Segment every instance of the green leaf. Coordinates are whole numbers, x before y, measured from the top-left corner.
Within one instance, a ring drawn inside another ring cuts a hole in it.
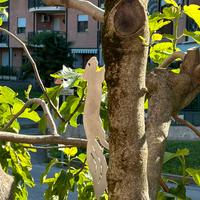
[[[16,119],[11,125],[10,127],[14,132],[19,133],[20,127],[20,125],[18,121]]]
[[[2,26],[3,22],[3,20],[1,16],[0,18],[0,26]]]
[[[190,32],[185,29],[183,33],[184,33],[185,36],[188,36],[195,40],[199,45],[200,43],[200,31]]]
[[[176,74],[180,74],[180,68],[175,69],[169,70],[172,72]]]
[[[166,21],[162,19],[159,18],[161,17],[155,17],[149,16],[149,24],[150,32],[151,34],[160,29],[166,25],[170,23],[172,22],[168,20]]]
[[[43,115],[40,120],[39,123],[39,129],[41,133],[45,134],[45,133],[47,126],[47,120],[45,115]]]
[[[31,120],[35,122],[39,122],[40,120],[40,118],[38,114],[36,113],[38,112],[33,111],[32,112],[30,108],[26,108],[24,112],[18,117],[21,118],[26,118]],[[18,99],[14,102],[14,104],[12,110],[12,111],[14,115],[18,113],[22,108],[24,106],[24,102]]]
[[[177,8],[179,7],[175,0],[166,0],[164,1],[168,4],[170,4]]]
[[[82,153],[78,155],[78,158],[83,164],[86,158],[86,154]]]
[[[49,97],[57,108],[59,101],[59,97],[61,92],[63,88],[63,86],[61,85],[53,87],[49,88],[46,88],[47,92],[47,93]],[[42,96],[45,100],[46,98],[46,96],[45,98],[43,94]]]
[[[160,34],[156,33],[152,35],[152,42],[158,41],[162,40],[163,36]]]
[[[32,85],[29,85],[27,89],[27,90],[24,91],[25,97],[27,99],[31,98],[29,96],[32,89]]]
[[[175,36],[170,34],[163,34],[163,38],[167,38],[169,40],[173,42],[175,38]]]
[[[151,60],[155,63],[161,64],[166,58],[173,53],[173,43],[171,42],[160,42],[162,43],[158,43],[154,45],[150,48],[150,56]],[[177,47],[177,51],[179,50]]]
[[[79,104],[80,98],[76,96],[68,96],[65,102],[63,102],[59,110],[62,115],[63,115],[66,120],[68,120],[70,116],[75,110],[78,104]]]
[[[18,94],[13,91],[13,90],[6,86],[0,86],[0,103],[7,103],[11,105],[13,105],[15,101],[16,97]]]
[[[148,108],[148,99],[147,99],[144,104],[144,109],[147,110]]]
[[[63,83],[63,86],[66,88],[68,88],[73,85],[73,84],[80,76],[80,74],[75,71],[74,70],[63,65],[63,66],[62,70],[59,71],[55,73],[50,75],[51,77],[59,79],[65,79]]]
[[[189,150],[185,148],[183,149],[178,149],[176,152],[176,153],[165,152],[164,157],[164,159],[163,164],[164,164],[172,159],[182,156],[188,156],[189,154]]]
[[[176,18],[180,17],[181,13],[181,9],[180,8],[178,9],[175,7],[165,7],[163,10],[162,16],[163,18],[168,20],[172,20]]]
[[[72,156],[72,157],[76,155],[78,151],[77,147],[69,147],[65,148],[64,150],[62,150],[66,155],[71,156]]]
[[[78,116],[82,114],[84,109],[84,105],[82,103],[77,110],[73,115],[70,120],[70,125],[76,128],[78,127],[77,121],[78,117]]]
[[[56,159],[52,159],[47,166],[45,170],[42,174],[40,178],[40,183],[46,183],[46,179],[47,175],[51,169],[53,165],[54,165],[58,163],[58,160]]]
[[[200,16],[199,18],[200,14],[200,6],[198,5],[192,4],[187,6],[186,4],[184,7],[184,13],[191,18],[197,23],[198,27],[200,27]]]
[[[9,0],[0,0],[0,3],[4,3],[8,1]]]
[[[191,168],[187,168],[186,171],[191,177],[192,175],[192,177],[196,184],[200,186],[200,170],[195,169]]]

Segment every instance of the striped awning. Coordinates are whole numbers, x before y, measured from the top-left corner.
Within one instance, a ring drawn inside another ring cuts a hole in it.
[[[71,51],[73,54],[97,54],[97,49],[95,48],[72,48]]]

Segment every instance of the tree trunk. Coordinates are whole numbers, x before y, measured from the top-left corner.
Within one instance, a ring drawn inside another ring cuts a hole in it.
[[[108,86],[108,106],[110,130],[109,144],[110,148],[109,154],[110,156],[108,174],[107,173],[108,185],[109,199],[114,200],[121,200],[125,199],[130,200],[145,200],[149,199],[147,177],[147,146],[145,134],[144,113],[145,77],[148,48],[143,45],[139,37],[140,36],[144,37],[147,41],[149,36],[147,18],[146,14],[147,2],[140,0],[107,0],[105,4],[105,18],[102,37],[103,39],[103,44],[104,58],[106,66],[106,79]]]
[[[12,200],[13,198],[13,192],[14,182],[14,178],[11,176],[5,173],[1,167],[0,165],[0,200]]]
[[[199,80],[200,74],[200,66],[199,64],[200,60],[199,49],[196,48],[188,50],[188,51],[183,61],[183,63],[180,67],[180,74],[175,74],[167,69],[154,69],[151,73],[147,75],[147,80],[146,82],[148,90],[148,94],[149,104],[147,120],[146,127],[146,132],[148,147],[148,172],[149,194],[151,200],[155,200],[158,190],[158,185],[160,177],[162,165],[163,158],[165,149],[165,142],[167,138],[172,115],[173,116],[176,116],[178,112],[189,104],[196,96],[200,90],[200,84]]]

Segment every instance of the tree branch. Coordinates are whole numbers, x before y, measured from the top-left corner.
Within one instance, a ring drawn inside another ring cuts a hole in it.
[[[181,58],[179,59],[184,60],[186,54],[184,52],[178,51],[180,52],[175,52],[166,59],[164,61],[158,68],[167,68],[172,62],[178,58]]]
[[[195,88],[186,96],[181,105],[181,109],[182,109],[189,105],[196,97],[199,93],[200,91],[200,86],[199,86]]]
[[[72,138],[66,138],[61,136],[47,135],[33,135],[35,136],[27,135],[21,135],[9,132],[6,132],[0,131],[0,141],[9,141],[14,143],[18,143],[37,144],[61,144],[69,146],[74,146],[84,148],[86,148],[87,144],[87,140],[86,139]]]
[[[64,6],[69,8],[73,8],[81,11],[86,14],[90,15],[92,17],[96,20],[101,21],[99,22],[104,22],[104,10],[98,7],[89,1],[85,0],[43,0],[44,3],[48,5],[59,6]]]
[[[160,178],[160,182],[159,180],[160,184],[160,185],[164,192],[169,192],[170,190],[166,183],[164,182],[163,178]]]
[[[22,46],[25,52],[26,53],[29,60],[32,65],[35,76],[36,79],[42,91],[48,102],[58,116],[62,121],[66,121],[64,119],[59,112],[47,94],[46,90],[41,79],[38,71],[37,66],[35,62],[29,52],[29,51],[26,46],[24,42],[22,41],[15,35],[9,31],[5,29],[0,27],[0,31],[6,32],[9,35],[19,42]]]
[[[200,131],[193,125],[189,122],[181,118],[176,115],[177,116],[173,116],[174,120],[180,123],[181,124],[185,125],[186,126],[192,130],[199,138],[200,136]]]
[[[31,99],[27,101],[19,112],[13,116],[13,118],[3,127],[2,131],[3,131],[7,130],[10,126],[15,120],[16,119],[24,112],[26,108],[30,106],[30,105],[35,103],[36,104],[40,105],[42,108],[47,119],[47,121],[49,125],[52,129],[51,131],[52,135],[58,135],[56,126],[51,114],[48,107],[45,102],[45,101],[42,100],[38,98],[33,98],[35,99]]]
[[[24,148],[31,149],[46,149],[44,150],[53,149],[62,149],[67,147],[70,145],[61,145],[59,146],[30,146],[26,147],[28,146],[23,146]]]

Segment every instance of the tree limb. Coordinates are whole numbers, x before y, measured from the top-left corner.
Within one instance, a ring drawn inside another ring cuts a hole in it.
[[[186,54],[184,52],[178,51],[180,52],[175,52],[166,59],[164,61],[158,68],[167,68],[172,62],[178,58],[181,58],[179,59],[184,60],[184,58]]]
[[[189,122],[181,118],[176,115],[177,116],[173,116],[174,120],[180,123],[181,124],[185,125],[186,126],[192,130],[199,138],[200,136],[200,131],[193,125]]]
[[[164,182],[163,178],[160,178],[160,182],[159,180],[160,184],[160,185],[164,192],[169,192],[170,190],[166,183]]]
[[[62,149],[68,147],[68,145],[60,145],[58,146],[27,146],[29,147],[25,146],[24,147],[24,148],[31,149],[46,149],[44,150],[53,149]]]
[[[40,105],[42,108],[45,115],[47,119],[47,121],[52,130],[51,131],[52,135],[58,135],[56,126],[51,114],[48,107],[45,102],[45,101],[42,100],[38,98],[33,98],[35,99],[31,99],[26,102],[20,111],[16,114],[14,116],[3,128],[2,131],[3,131],[7,130],[10,126],[15,120],[16,119],[24,112],[26,108],[30,106],[30,105],[35,103],[36,104]]]
[[[0,131],[0,141],[9,141],[14,143],[18,143],[37,144],[61,144],[69,146],[74,146],[84,148],[86,148],[87,144],[87,140],[86,139],[72,138],[66,138],[61,136],[47,135],[33,135],[35,136],[29,135],[21,135],[9,132],[6,132]]]
[[[36,63],[35,62],[30,54],[30,53],[25,44],[22,40],[21,40],[15,35],[9,31],[5,29],[0,27],[0,31],[6,32],[9,35],[19,42],[22,46],[25,52],[26,53],[29,60],[32,65],[35,77],[43,93],[50,105],[58,116],[62,121],[66,121],[64,119],[59,112],[47,94],[46,89],[44,86],[39,74]]]
[[[181,105],[181,109],[182,109],[189,105],[195,98],[199,93],[200,91],[200,86],[199,86],[195,88],[186,96]]]
[[[43,0],[44,3],[48,5],[59,6],[64,6],[68,8],[73,8],[81,11],[86,14],[90,15],[92,17],[96,20],[101,21],[99,22],[104,22],[104,10],[98,7],[89,1],[85,0]]]

